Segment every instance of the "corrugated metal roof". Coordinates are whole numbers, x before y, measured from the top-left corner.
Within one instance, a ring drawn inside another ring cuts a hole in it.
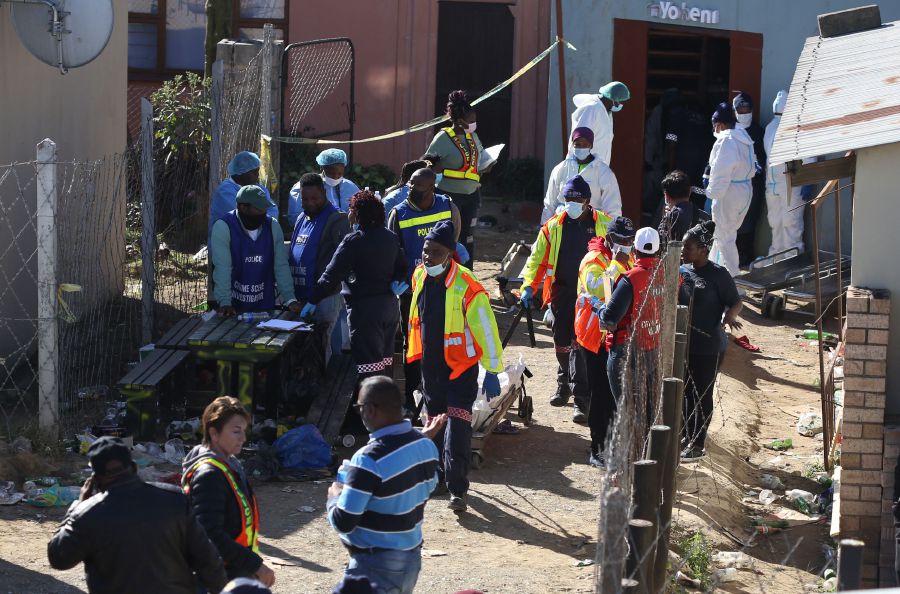
[[[832,38],[811,37],[807,39],[799,60],[789,92],[788,102],[775,138],[769,161],[774,164],[896,142],[900,142],[900,20],[873,30]]]

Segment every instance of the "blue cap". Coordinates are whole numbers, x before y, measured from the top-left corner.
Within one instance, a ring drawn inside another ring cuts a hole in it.
[[[591,190],[589,184],[579,175],[577,175],[567,181],[562,190],[562,196],[565,198],[587,198],[591,198]]]
[[[736,124],[736,118],[733,107],[725,102],[721,102],[711,117],[713,125],[714,123]]]
[[[632,220],[629,217],[619,216],[609,222],[606,230],[608,234],[613,234],[623,238],[635,237],[635,231]]]
[[[437,223],[426,236],[425,240],[434,241],[446,247],[453,252],[456,248],[455,229],[451,220],[442,220]]]
[[[737,96],[733,100],[732,104],[734,109],[742,108],[753,109],[753,101],[751,96],[743,91],[739,91]]]
[[[626,101],[630,99],[630,91],[624,83],[617,81],[612,81],[599,89],[599,94],[614,102],[619,103]]]
[[[343,150],[335,148],[331,148],[323,151],[316,157],[316,162],[318,166],[323,167],[336,164],[341,164],[347,167],[348,159],[346,154]]]
[[[260,168],[261,164],[260,157],[255,153],[248,151],[241,151],[235,155],[227,165],[227,172],[229,176],[240,175]]]

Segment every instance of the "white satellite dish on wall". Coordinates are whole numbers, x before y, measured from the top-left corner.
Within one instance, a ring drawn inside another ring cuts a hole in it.
[[[69,69],[85,65],[98,57],[110,40],[114,24],[114,13],[112,0],[4,0],[11,4],[11,14],[16,31],[23,45],[36,57],[43,62],[59,68],[62,74]]]

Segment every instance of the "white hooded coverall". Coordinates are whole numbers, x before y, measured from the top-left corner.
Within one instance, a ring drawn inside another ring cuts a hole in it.
[[[766,189],[767,218],[772,230],[772,242],[769,251],[770,255],[796,247],[801,253],[804,249],[803,238],[805,207],[801,195],[802,187],[794,187],[788,194],[788,186],[784,163],[767,166]],[[787,99],[787,93],[779,90],[773,105],[775,115],[770,123],[765,127],[764,146],[767,154],[770,154],[776,134]]]
[[[611,159],[611,153],[613,138],[613,118],[601,100],[599,94],[576,94],[573,98],[573,102],[576,108],[572,115],[571,120],[573,132],[577,127],[586,127],[591,129],[594,134],[593,148],[592,153],[609,166]]]
[[[710,255],[711,260],[726,268],[733,277],[739,273],[739,257],[736,244],[737,232],[749,208],[752,197],[752,179],[756,173],[757,163],[752,140],[745,129],[737,128],[722,131],[716,135],[717,139],[711,151],[709,161],[710,171],[706,194],[712,203],[712,219],[716,224],[713,246]]]
[[[544,201],[544,207],[541,219],[542,225],[554,215],[566,203],[561,194],[562,190],[567,181],[580,174],[590,187],[591,191],[590,205],[595,209],[606,213],[613,217],[621,216],[622,210],[622,200],[616,176],[610,168],[594,153],[594,160],[589,163],[579,172],[579,165],[577,160],[570,152],[566,159],[555,166],[551,173]]]

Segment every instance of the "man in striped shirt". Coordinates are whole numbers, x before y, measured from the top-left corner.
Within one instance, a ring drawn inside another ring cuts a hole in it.
[[[397,593],[412,593],[421,567],[422,526],[425,505],[437,483],[438,451],[432,440],[416,430],[403,417],[404,398],[396,384],[389,377],[375,376],[362,381],[356,406],[370,435],[370,441],[339,468],[337,479],[329,488],[327,506],[329,522],[338,533],[351,558],[344,575],[366,577],[376,585],[376,592]],[[426,429],[429,433],[438,431],[433,421]]]

